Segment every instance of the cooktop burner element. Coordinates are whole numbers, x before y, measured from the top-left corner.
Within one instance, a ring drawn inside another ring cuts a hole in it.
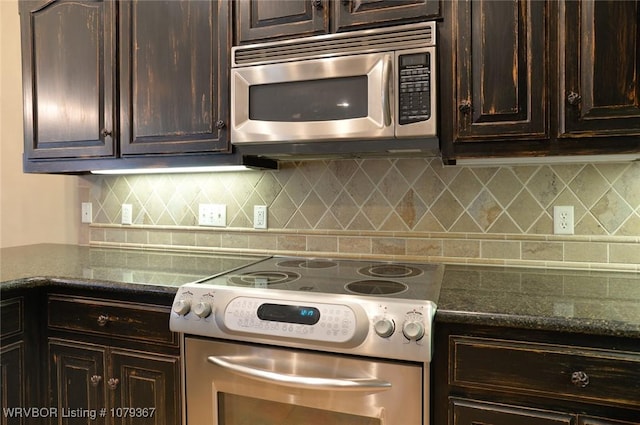
[[[297,267],[309,269],[321,269],[334,267],[338,266],[336,262],[328,260],[316,259],[295,259],[293,260],[287,260],[277,263],[277,266],[284,267]]]
[[[256,272],[239,273],[228,277],[228,282],[233,285],[237,286],[254,287],[262,287],[272,285],[283,284],[292,282],[300,278],[299,274],[294,272],[280,271],[254,271]]]
[[[346,290],[356,294],[365,295],[387,295],[398,294],[407,290],[408,286],[402,283],[388,280],[363,280],[351,282],[345,285]]]
[[[373,265],[359,270],[358,272],[366,276],[391,278],[410,277],[418,276],[424,273],[420,268],[399,264],[382,264],[380,265]]]

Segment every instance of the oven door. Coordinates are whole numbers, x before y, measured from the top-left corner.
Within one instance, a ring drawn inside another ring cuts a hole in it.
[[[341,57],[318,59],[235,68],[231,72],[231,139],[234,144],[265,142],[316,141],[342,139],[394,138],[393,63],[394,53],[374,53]]]
[[[208,340],[189,337],[185,339],[186,424],[191,425],[242,425],[246,424],[277,425],[423,425],[423,387],[424,373],[422,365],[360,358],[298,350]]]

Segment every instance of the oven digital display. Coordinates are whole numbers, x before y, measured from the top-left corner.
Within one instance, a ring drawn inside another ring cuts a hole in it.
[[[287,305],[264,303],[259,306],[257,312],[258,318],[262,320],[297,324],[312,325],[316,324],[320,318],[320,311],[314,307],[291,305]]]

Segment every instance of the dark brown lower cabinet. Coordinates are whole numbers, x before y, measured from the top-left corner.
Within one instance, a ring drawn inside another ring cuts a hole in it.
[[[445,322],[436,319],[434,344],[435,350],[432,364],[433,412],[433,425],[640,425],[640,346],[637,339],[620,337],[549,331]]]
[[[15,416],[7,412],[3,409],[10,409],[19,408],[25,406],[26,396],[26,382],[24,370],[24,344],[22,340],[8,345],[2,344],[0,351],[0,392],[2,399],[2,405],[3,413],[0,417],[0,425],[21,425],[26,423],[24,418]]]
[[[99,297],[78,296],[74,294],[49,294],[47,298],[48,312],[48,344],[49,360],[48,405],[58,410],[57,416],[50,418],[50,424],[65,425],[179,425],[181,420],[180,375],[180,352],[178,338],[168,330],[169,298],[166,305],[153,304]]]

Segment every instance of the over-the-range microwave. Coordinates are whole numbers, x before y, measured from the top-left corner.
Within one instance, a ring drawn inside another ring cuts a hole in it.
[[[307,153],[321,153],[324,145],[332,153],[353,153],[383,148],[388,151],[438,153],[436,98],[436,22],[411,24],[234,47],[232,51],[231,92],[231,142],[248,153],[263,153],[268,144],[272,152]]]

